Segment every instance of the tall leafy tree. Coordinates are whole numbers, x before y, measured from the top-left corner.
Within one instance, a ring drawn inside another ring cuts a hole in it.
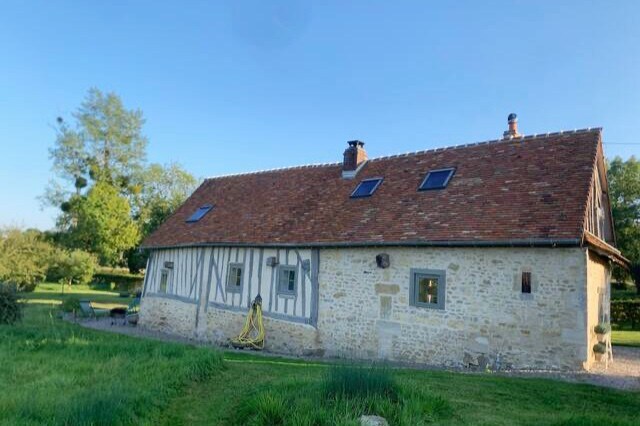
[[[139,179],[141,183],[139,192],[136,197],[137,210],[136,214],[142,237],[149,235],[177,209],[195,189],[198,182],[194,176],[174,162],[165,166],[158,164],[152,164],[144,170]]]
[[[147,138],[141,133],[145,121],[141,110],[135,109],[131,110],[126,108],[119,96],[114,93],[104,93],[94,87],[88,93],[80,107],[73,115],[77,124],[73,127],[60,118],[58,120],[58,132],[55,147],[49,151],[54,163],[54,170],[73,184],[75,189],[82,189],[89,180],[106,182],[120,187],[126,190],[134,174],[143,168],[146,157]]]
[[[151,164],[138,176],[136,185],[139,189],[134,198],[136,207],[135,216],[142,239],[157,229],[186,199],[195,189],[198,183],[196,178],[175,162],[167,165]],[[145,265],[149,254],[132,249],[126,253],[127,265],[132,273],[138,273]]]
[[[617,244],[622,252],[632,263],[631,272],[638,292],[640,295],[640,162],[633,156],[624,162],[619,156],[610,162],[608,170],[608,176],[613,217]]]
[[[147,140],[143,133],[144,117],[140,110],[126,108],[116,93],[104,93],[97,89],[91,89],[70,122],[58,117],[55,144],[50,153],[56,178],[50,184],[44,197],[45,202],[61,209],[57,223],[59,231],[56,239],[69,247],[87,250],[97,255],[101,263],[113,265],[124,263],[124,257],[137,256],[134,249],[142,237],[148,235],[178,207],[195,188],[196,182],[195,178],[175,163],[164,166],[156,164],[146,165]]]
[[[115,187],[105,182],[97,182],[88,192],[83,201],[79,203],[75,212],[77,219],[76,225],[68,231],[68,245],[95,253],[102,264],[115,265],[123,262],[123,253],[137,244],[139,240],[139,234],[138,229],[132,218],[130,205],[128,199],[119,193]]]
[[[104,93],[97,89],[90,89],[80,107],[73,115],[73,124],[58,117],[55,144],[50,153],[56,178],[49,186],[44,198],[48,204],[59,207],[61,211],[57,223],[62,235],[61,241],[73,248],[80,248],[94,252],[103,263],[112,264],[122,260],[124,251],[136,245],[138,241],[138,232],[132,221],[131,206],[135,191],[131,182],[145,167],[147,139],[141,131],[145,121],[140,110],[126,108],[116,93]]]

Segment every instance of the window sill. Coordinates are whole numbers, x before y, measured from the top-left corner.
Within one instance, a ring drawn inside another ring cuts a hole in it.
[[[296,294],[290,294],[282,293],[278,293],[277,296],[281,298],[290,299],[294,299],[296,298]]]
[[[534,295],[531,293],[520,293],[520,299],[525,301],[529,301],[534,300]]]
[[[421,309],[433,311],[444,311],[445,307],[441,305],[439,305],[415,304],[415,303],[410,305],[410,306]]]

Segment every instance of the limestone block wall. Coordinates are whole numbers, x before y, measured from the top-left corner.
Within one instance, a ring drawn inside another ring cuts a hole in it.
[[[180,300],[168,297],[147,296],[142,298],[139,317],[139,326],[152,330],[191,338],[194,337],[196,318],[197,305]]]
[[[319,356],[323,354],[319,347],[317,328],[307,324],[268,317],[263,317],[263,321],[266,332],[265,345],[265,350],[272,352],[296,355]],[[247,311],[234,311],[216,308],[210,306],[201,318],[205,318],[199,324],[197,336],[201,340],[220,345],[227,345],[230,339],[238,335],[243,327],[247,315]]]
[[[588,352],[588,356],[585,365],[587,369],[596,362],[592,348],[597,342],[597,337],[593,328],[604,318],[605,322],[610,322],[610,270],[606,261],[592,251],[587,251],[586,255],[587,269],[587,282],[588,290],[586,318],[588,342],[587,346]]]
[[[499,363],[501,367],[575,369],[590,366],[591,352],[590,345],[593,316],[593,289],[602,283],[602,265],[588,258],[585,250],[578,248],[352,248],[320,249],[314,264],[318,264],[317,325],[265,315],[266,350],[290,354],[389,360],[408,363],[460,366],[470,364]],[[207,297],[215,280],[204,281],[194,303],[168,295],[146,294],[142,299],[140,326],[224,345],[241,330],[247,313],[246,306],[222,307],[208,303]],[[441,310],[411,306],[410,295],[411,269],[444,270],[446,278],[445,308]],[[531,272],[532,294],[523,294],[521,290],[522,271]],[[374,258],[381,252],[390,254],[390,268],[378,268]]]
[[[373,359],[382,358],[411,363],[454,365],[486,361],[516,368],[540,368],[579,369],[587,359],[586,322],[586,264],[584,251],[578,248],[533,249],[529,248],[342,248],[320,251],[318,330],[321,344],[327,355]],[[412,268],[444,270],[446,274],[445,309],[441,310],[410,306],[410,272]],[[532,294],[521,294],[521,274],[524,270],[532,273]],[[388,253],[392,262],[389,268],[381,269],[376,266],[375,255],[382,252]]]

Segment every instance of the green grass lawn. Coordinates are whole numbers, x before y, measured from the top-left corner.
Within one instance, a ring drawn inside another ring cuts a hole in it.
[[[438,371],[395,370],[391,373],[397,389],[394,397],[327,398],[324,381],[331,368],[329,364],[254,355],[250,352],[226,352],[222,363],[219,351],[185,345],[160,342],[90,330],[56,319],[54,303],[32,303],[45,300],[60,301],[55,289],[47,286],[26,297],[25,319],[15,327],[0,326],[0,424],[83,424],[246,425],[356,425],[358,416],[365,413],[385,415],[393,424],[408,425],[431,424],[540,425],[638,424],[640,413],[640,392],[626,392],[592,386],[540,379],[511,378],[489,374],[467,374]],[[78,292],[107,305],[121,302],[117,293],[95,293],[86,288]]]
[[[160,410],[187,385],[211,376],[222,368],[222,357],[218,351],[179,344],[165,343],[94,331],[57,319],[55,303],[27,303],[24,310],[24,318],[21,324],[14,326],[0,325],[0,425],[79,424],[138,424],[154,412]],[[90,295],[92,300],[100,300],[105,306],[121,304],[117,294],[96,294],[82,288],[77,294]],[[46,286],[35,293],[23,295],[28,302],[60,299]]]
[[[640,347],[640,331],[622,330],[612,330],[612,344],[615,345],[623,346]]]
[[[116,307],[128,306],[132,299],[131,297],[121,297],[118,292],[99,290],[94,289],[87,285],[83,285],[65,286],[63,295],[62,285],[55,283],[43,283],[38,285],[36,291],[29,293],[24,293],[20,296],[29,304],[58,305],[65,299],[72,297],[76,297],[80,299],[90,299],[98,308],[109,309]]]

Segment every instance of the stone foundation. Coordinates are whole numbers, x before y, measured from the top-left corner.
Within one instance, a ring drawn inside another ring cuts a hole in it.
[[[161,297],[147,296],[142,299],[141,304],[139,318],[139,326],[146,328],[150,330],[192,338],[195,337],[195,328],[197,305],[194,303],[189,303],[169,298]]]

